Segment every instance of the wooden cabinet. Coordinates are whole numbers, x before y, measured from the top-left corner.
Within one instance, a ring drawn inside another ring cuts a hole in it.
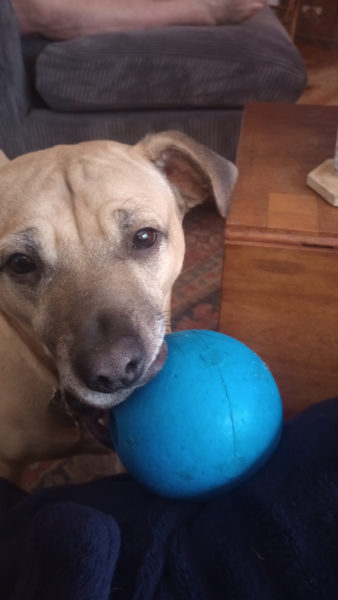
[[[245,110],[238,155],[239,178],[225,230],[225,250],[223,270],[220,330],[244,342],[260,355],[272,370],[280,389],[287,416],[292,415],[310,404],[338,394],[338,209],[331,206],[306,186],[306,174],[325,159],[333,156],[338,120],[338,107],[318,107],[299,105],[261,104],[249,104]]]
[[[320,40],[333,45],[338,42],[338,4],[337,0],[301,0],[298,16],[296,32],[299,36]]]
[[[338,41],[338,4],[337,0],[281,0],[273,3],[273,8],[290,35],[293,39],[296,35],[307,38],[322,41],[331,45],[335,45]]]

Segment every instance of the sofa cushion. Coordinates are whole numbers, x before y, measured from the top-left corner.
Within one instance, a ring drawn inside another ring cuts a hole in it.
[[[264,101],[294,101],[302,92],[305,82],[305,72],[303,63],[291,41],[272,12],[268,8],[243,24],[214,27],[173,27],[81,37],[68,41],[48,44],[39,55],[36,73],[38,91],[50,108],[62,111],[90,111],[118,109],[155,109],[185,107],[209,107],[242,106],[247,100]]]

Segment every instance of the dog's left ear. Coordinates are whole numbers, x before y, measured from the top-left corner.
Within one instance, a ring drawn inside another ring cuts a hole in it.
[[[170,183],[176,188],[179,193],[178,201],[180,209],[184,215],[192,207],[203,202],[208,199],[213,199],[220,213],[224,218],[227,214],[231,196],[237,177],[237,169],[235,165],[181,132],[175,131],[170,131],[161,133],[149,135],[144,138],[135,146],[136,150],[140,151],[161,170]]]

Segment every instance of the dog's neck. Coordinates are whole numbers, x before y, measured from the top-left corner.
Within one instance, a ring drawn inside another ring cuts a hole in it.
[[[39,418],[47,413],[48,404],[58,383],[55,374],[48,363],[48,358],[42,359],[43,349],[39,351],[32,340],[28,341],[28,334],[13,327],[12,323],[0,311],[0,452],[1,462],[11,465],[22,459],[25,451],[22,447],[22,440],[25,436],[25,430],[30,424],[34,427],[33,431],[39,427]],[[0,474],[7,475],[0,467]]]
[[[0,353],[1,375],[1,387],[7,390],[7,394],[10,389],[17,388],[18,379],[23,393],[26,394],[30,391],[23,382],[27,378],[32,379],[33,390],[36,388],[35,379],[40,386],[43,382],[43,388],[47,385],[52,388],[57,385],[57,374],[52,361],[44,350],[24,329],[1,312],[0,313]],[[4,378],[6,381],[6,386],[4,386]]]
[[[24,354],[28,360],[28,364],[32,366],[33,362],[38,369],[38,370],[47,371],[55,378],[57,378],[57,371],[54,362],[42,345],[29,334],[23,326],[11,319],[11,317],[5,314],[0,312],[0,333],[4,332],[6,337],[6,330],[10,336],[9,340],[12,344],[16,338],[17,345],[24,349]]]

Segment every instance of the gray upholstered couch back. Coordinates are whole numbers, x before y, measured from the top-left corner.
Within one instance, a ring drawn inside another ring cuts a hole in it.
[[[86,139],[109,138],[132,143],[148,132],[174,128],[182,130],[229,158],[234,159],[238,138],[243,105],[248,101],[291,102],[296,100],[304,89],[306,78],[304,65],[295,47],[274,15],[268,7],[243,24],[214,27],[173,27],[84,37],[62,42],[33,38],[20,39],[17,22],[9,0],[2,0],[0,4],[0,145],[10,156],[60,143],[74,143]]]

